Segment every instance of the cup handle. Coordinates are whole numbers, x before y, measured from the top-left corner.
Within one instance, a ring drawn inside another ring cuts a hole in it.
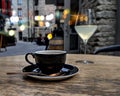
[[[34,65],[36,65],[30,61],[29,62],[28,55],[32,55],[33,59],[34,58],[34,54],[32,53],[28,53],[25,55],[25,59],[29,64]]]

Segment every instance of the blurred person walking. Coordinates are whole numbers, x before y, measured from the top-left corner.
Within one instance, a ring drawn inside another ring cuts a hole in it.
[[[49,45],[49,40],[47,36],[49,34],[46,33],[44,38],[46,47],[45,50],[47,50]]]

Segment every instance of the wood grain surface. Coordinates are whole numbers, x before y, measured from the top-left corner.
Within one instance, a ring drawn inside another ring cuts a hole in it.
[[[111,56],[93,55],[85,55],[87,56],[80,54],[67,54],[66,63],[66,64],[70,64],[75,66],[79,68],[79,72],[73,77],[65,80],[59,81],[43,81],[30,78],[24,78],[23,75],[19,74],[13,75],[8,75],[5,73],[10,72],[21,72],[24,67],[28,65],[29,65],[25,60],[23,55],[18,56],[0,57],[0,96],[73,96],[71,95],[76,96],[120,96],[120,57]],[[76,63],[77,60],[83,60],[81,59],[85,59],[94,61],[94,64],[84,64]],[[30,59],[34,61],[32,58]]]

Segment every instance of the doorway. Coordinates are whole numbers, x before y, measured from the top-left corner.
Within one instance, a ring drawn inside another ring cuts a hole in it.
[[[79,44],[79,39],[78,35],[75,30],[74,27],[75,24],[73,23],[74,24],[69,24],[69,22],[72,18],[72,12],[74,11],[75,13],[75,9],[77,12],[78,8],[78,5],[79,7],[78,2],[77,0],[64,0],[64,7],[65,9],[69,9],[70,11],[70,12],[67,16],[67,17],[64,22],[64,50],[65,50],[69,53],[77,53],[81,50],[79,50],[80,46],[79,47],[80,42]],[[77,6],[72,6],[75,5]]]
[[[22,40],[22,31],[19,31],[19,40]]]

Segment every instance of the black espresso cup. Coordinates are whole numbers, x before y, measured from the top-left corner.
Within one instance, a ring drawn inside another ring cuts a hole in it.
[[[28,53],[25,55],[25,59],[28,63],[34,65],[32,64],[37,64],[37,65],[41,71],[42,73],[47,74],[51,74],[55,73],[60,72],[60,71],[63,67],[65,63],[66,59],[66,51],[58,50],[44,50],[42,51],[37,51],[33,53]],[[31,56],[35,59],[35,63],[32,63],[29,59],[29,55],[33,55]]]

